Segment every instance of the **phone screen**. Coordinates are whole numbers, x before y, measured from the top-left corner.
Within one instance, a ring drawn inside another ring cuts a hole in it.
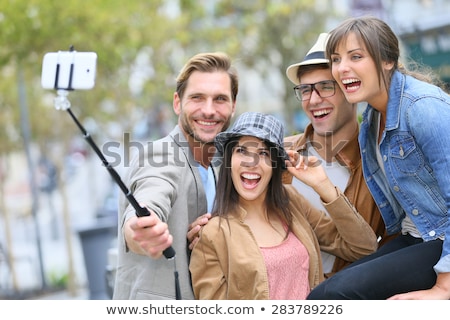
[[[95,84],[96,66],[97,54],[94,52],[61,51],[59,52],[52,52],[44,54],[41,79],[42,88],[46,89],[82,90],[92,89]]]

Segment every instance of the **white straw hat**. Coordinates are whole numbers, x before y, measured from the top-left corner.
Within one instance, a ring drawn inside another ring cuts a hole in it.
[[[296,85],[300,85],[299,80],[297,77],[297,72],[299,67],[304,65],[321,64],[326,64],[330,61],[325,58],[325,51],[326,45],[329,35],[328,33],[321,33],[318,38],[316,42],[306,55],[302,62],[290,65],[286,71],[287,78]]]

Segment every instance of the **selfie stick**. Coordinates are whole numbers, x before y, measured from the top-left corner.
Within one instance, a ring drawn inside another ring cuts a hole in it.
[[[70,108],[70,102],[67,98],[68,94],[68,90],[74,90],[71,88],[73,69],[73,64],[71,64],[70,72],[69,85],[67,89],[61,89],[57,87],[59,72],[59,65],[57,65],[55,83],[55,87],[58,96],[55,99],[54,103],[57,110],[66,110],[74,121],[83,134],[85,139],[96,153],[114,180],[118,185],[128,200],[135,210],[138,217],[148,216],[150,215],[150,211],[140,206],[131,192],[123,182],[117,172],[106,159],[90,135],[85,129],[72,112]],[[163,251],[163,255],[169,260],[173,259],[174,263],[175,285],[176,300],[181,300],[181,292],[178,277],[178,272],[176,266],[175,251],[171,246]],[[71,47],[71,51],[73,51],[73,47]]]

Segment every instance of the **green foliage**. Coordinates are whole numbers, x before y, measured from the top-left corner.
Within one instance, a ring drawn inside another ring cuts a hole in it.
[[[176,75],[187,58],[200,51],[224,51],[247,66],[260,68],[265,65],[277,66],[283,74],[287,66],[301,59],[314,41],[318,33],[324,31],[324,22],[330,11],[316,12],[315,2],[303,0],[279,1],[274,0],[208,1],[181,0],[172,2],[163,0],[120,1],[116,0],[64,1],[42,0],[4,0],[0,12],[0,70],[2,78],[0,85],[0,153],[7,153],[20,145],[19,87],[23,84],[25,97],[22,101],[27,104],[33,140],[38,143],[57,141],[78,134],[77,129],[66,116],[54,110],[52,100],[55,92],[43,90],[40,85],[40,78],[42,59],[45,53],[68,49],[72,44],[77,51],[95,51],[98,55],[98,63],[95,90],[83,92],[72,92],[69,96],[74,112],[82,122],[88,118],[94,118],[100,132],[106,132],[109,123],[114,122],[125,132],[130,132],[145,111],[163,103],[171,103]],[[151,68],[146,74],[141,89],[134,91],[129,88],[130,77],[142,68],[137,62],[140,56],[148,57]],[[298,106],[290,90],[286,90],[286,115],[288,119]],[[285,78],[285,86],[290,89],[291,85]],[[263,67],[260,71],[263,77],[267,76]],[[171,3],[179,3],[179,8],[174,7]],[[23,72],[23,80],[17,75]]]
[[[68,283],[68,273],[66,272],[59,271],[55,270],[51,270],[48,274],[49,285],[52,287],[59,288],[66,288]]]

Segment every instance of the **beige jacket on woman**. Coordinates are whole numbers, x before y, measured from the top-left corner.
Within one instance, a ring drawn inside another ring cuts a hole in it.
[[[264,259],[249,227],[244,222],[246,211],[242,209],[239,217],[230,216],[227,221],[218,217],[213,218],[203,227],[199,241],[192,251],[190,263],[190,268],[195,299],[213,299],[242,300],[269,299],[269,291],[268,278]],[[320,249],[350,261],[354,261],[373,252],[377,249],[377,239],[372,229],[357,212],[342,192],[338,190],[339,196],[334,202],[324,204],[330,216],[314,207],[290,185],[285,185],[289,193],[293,214],[293,232],[306,248],[309,254],[309,284],[311,289],[317,286],[324,278],[320,253]]]

